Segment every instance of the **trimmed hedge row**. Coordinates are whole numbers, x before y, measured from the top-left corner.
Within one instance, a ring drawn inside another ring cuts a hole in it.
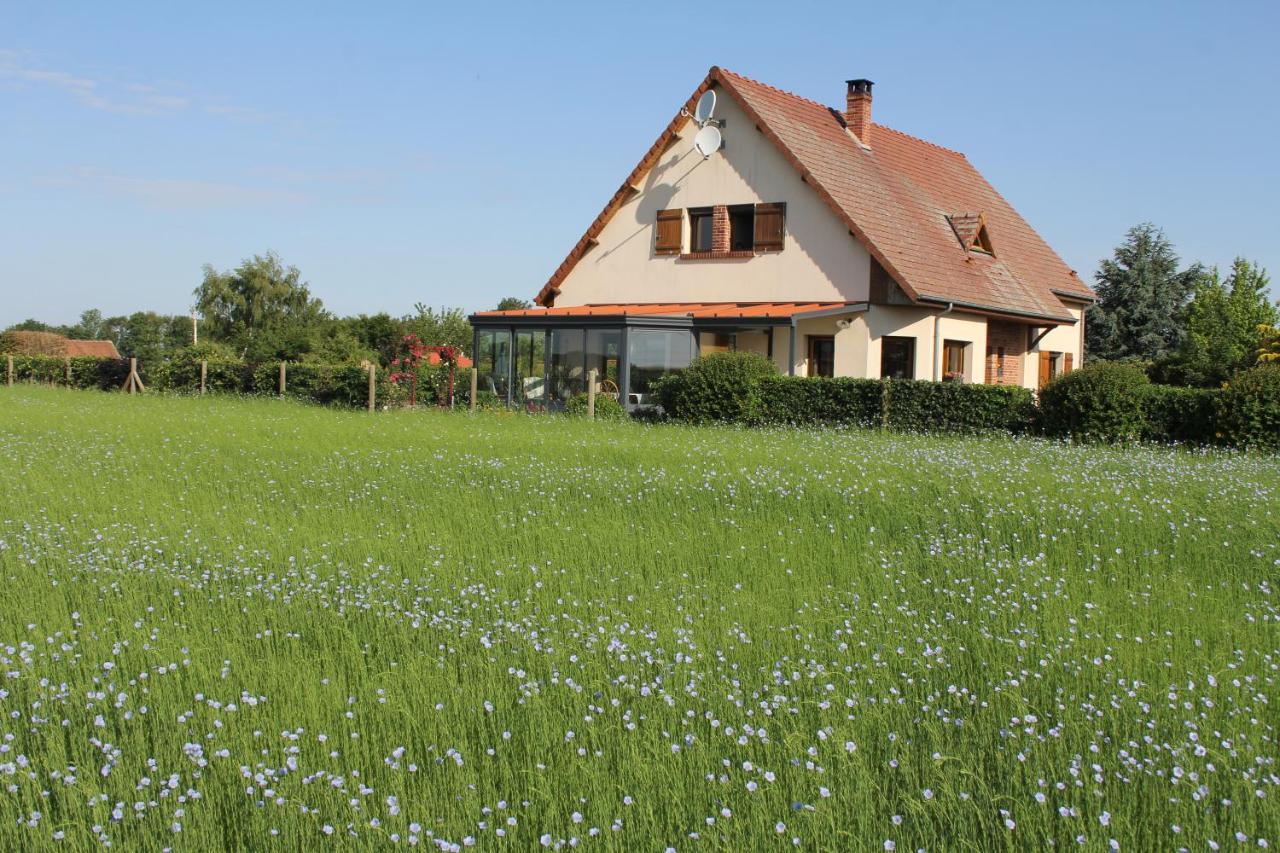
[[[70,358],[70,380],[67,374],[67,359],[55,356],[15,356],[14,361],[15,381],[54,385],[84,389],[119,390],[128,375],[128,360],[91,357]],[[358,365],[338,365],[304,362],[288,364],[286,371],[286,396],[303,400],[338,406],[365,407],[368,399],[368,369]],[[253,366],[233,361],[206,360],[206,392],[275,396],[279,386],[279,362]],[[200,361],[188,357],[155,363],[143,375],[148,390],[188,393],[198,392],[200,385]],[[419,369],[418,402],[432,405],[447,393],[447,365],[434,366],[422,365]],[[378,405],[397,404],[407,401],[409,393],[408,385],[391,383],[389,370],[377,368],[375,391]],[[456,376],[455,404],[468,404],[469,388],[464,371]]]
[[[1036,396],[1026,388],[908,380],[820,379],[778,376],[765,359],[746,353],[715,353],[697,359],[686,371],[663,378],[653,390],[667,417],[687,422],[796,425],[856,425],[915,432],[1033,432],[1080,441],[1126,442],[1136,440],[1170,443],[1280,449],[1280,366],[1262,366],[1242,373],[1223,389],[1202,389],[1152,385],[1139,366],[1099,362],[1057,378]]]
[[[120,388],[128,375],[128,362],[123,360],[89,357],[71,357],[36,355],[12,355],[15,381],[60,385],[78,388],[107,390]],[[0,368],[5,368],[4,358],[0,358]]]
[[[777,375],[774,366],[760,355],[748,353],[716,353],[701,357],[683,372],[662,378],[653,392],[669,417],[696,423],[727,422],[750,424],[801,425],[831,424],[882,427],[903,431],[973,433],[997,430],[1020,433],[1034,424],[1035,401],[1031,391],[1018,387],[975,385],[907,380],[881,380],[846,378],[812,379]]]

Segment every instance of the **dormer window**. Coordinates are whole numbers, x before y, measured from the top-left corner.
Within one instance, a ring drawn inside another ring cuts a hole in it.
[[[989,233],[983,213],[958,213],[946,217],[957,238],[966,251],[988,255],[994,255]]]
[[[979,229],[977,234],[970,248],[971,251],[989,255],[994,255],[986,225],[984,223]]]

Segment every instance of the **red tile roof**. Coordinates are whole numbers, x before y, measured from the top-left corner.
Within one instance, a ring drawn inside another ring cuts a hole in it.
[[[1095,295],[961,154],[880,125],[873,125],[869,150],[847,130],[840,111],[715,67],[685,105],[690,112],[700,95],[714,85],[731,95],[847,227],[912,299],[947,303],[999,313],[1071,322],[1071,318],[1060,296],[1090,302]],[[538,304],[552,304],[560,284],[686,121],[678,114],[537,296]],[[959,211],[980,211],[995,250],[994,256],[971,253],[960,243],[948,217]]]
[[[113,342],[109,340],[66,340],[65,345],[65,354],[69,357],[81,357],[85,356],[118,359],[120,356]]]

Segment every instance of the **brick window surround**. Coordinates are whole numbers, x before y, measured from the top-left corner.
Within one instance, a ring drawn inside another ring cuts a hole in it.
[[[1024,357],[1026,353],[1026,327],[1020,324],[994,320],[989,320],[987,330],[987,349],[985,361],[984,380],[985,384],[1018,386],[1022,384]]]

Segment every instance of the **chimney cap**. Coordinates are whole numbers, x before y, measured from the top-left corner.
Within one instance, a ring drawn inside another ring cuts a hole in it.
[[[873,81],[863,78],[846,80],[849,94],[860,94],[864,93],[871,96],[872,91]]]

